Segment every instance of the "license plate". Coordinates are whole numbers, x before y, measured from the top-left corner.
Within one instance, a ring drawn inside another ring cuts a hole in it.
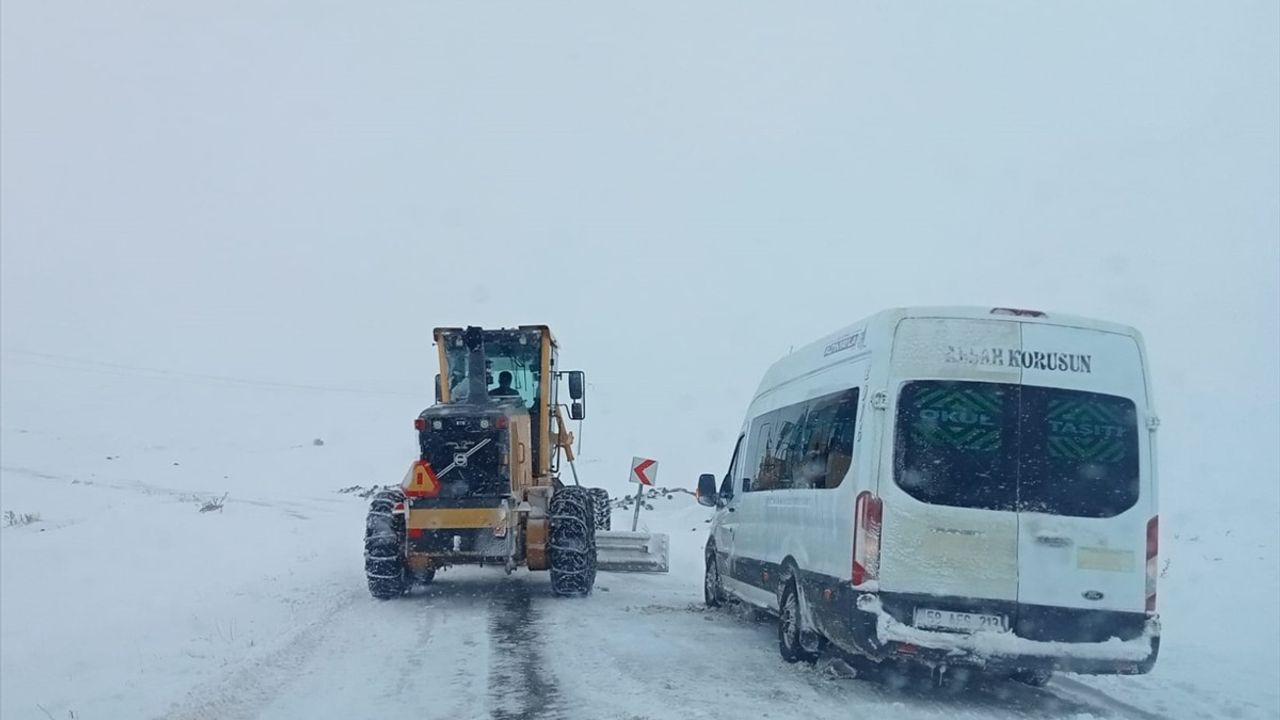
[[[968,632],[987,631],[1002,632],[1007,631],[1007,619],[1003,616],[923,608],[916,608],[914,614],[914,625],[918,628]]]

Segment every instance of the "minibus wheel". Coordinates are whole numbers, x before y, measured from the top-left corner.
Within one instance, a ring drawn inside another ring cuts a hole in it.
[[[704,599],[706,606],[714,608],[722,605],[724,597],[721,579],[715,553],[713,551],[706,554],[706,567],[704,577]]]
[[[802,620],[799,605],[799,598],[794,579],[787,579],[779,607],[779,644],[780,652],[784,660],[791,663],[799,661],[814,662],[818,654],[805,649],[802,643]]]

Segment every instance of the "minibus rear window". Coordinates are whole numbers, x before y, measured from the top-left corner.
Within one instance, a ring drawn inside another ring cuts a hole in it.
[[[898,407],[895,473],[898,484],[913,497],[932,504],[1010,511],[1016,508],[1016,402],[1012,402],[1017,387],[992,383],[917,381],[904,385]]]
[[[1013,510],[1082,517],[1112,517],[1132,507],[1140,496],[1136,409],[1131,399],[1066,389],[994,383],[943,381],[916,381],[905,384],[899,399],[895,440],[895,480],[911,496],[932,504],[996,510]]]
[[[1112,517],[1134,506],[1139,496],[1139,455],[1136,410],[1133,402],[1127,398],[1055,388],[1024,386],[1021,391],[1021,423],[1019,483],[1020,510],[1083,517]]]

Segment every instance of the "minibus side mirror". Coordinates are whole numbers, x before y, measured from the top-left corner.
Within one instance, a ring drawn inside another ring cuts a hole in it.
[[[715,507],[719,505],[719,499],[716,487],[716,478],[713,474],[705,473],[699,476],[697,486],[697,500],[700,505],[711,507]]]

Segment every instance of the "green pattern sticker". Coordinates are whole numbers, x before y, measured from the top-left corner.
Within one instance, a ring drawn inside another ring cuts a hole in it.
[[[914,442],[930,446],[942,446],[959,450],[988,452],[999,450],[1001,446],[1002,408],[1000,396],[986,389],[942,386],[930,388],[916,396],[913,401],[914,417],[912,431]]]
[[[1048,449],[1051,457],[1067,460],[1107,463],[1116,463],[1124,460],[1126,448],[1126,433],[1132,422],[1124,408],[1095,401],[1055,398],[1050,398],[1046,420]]]

